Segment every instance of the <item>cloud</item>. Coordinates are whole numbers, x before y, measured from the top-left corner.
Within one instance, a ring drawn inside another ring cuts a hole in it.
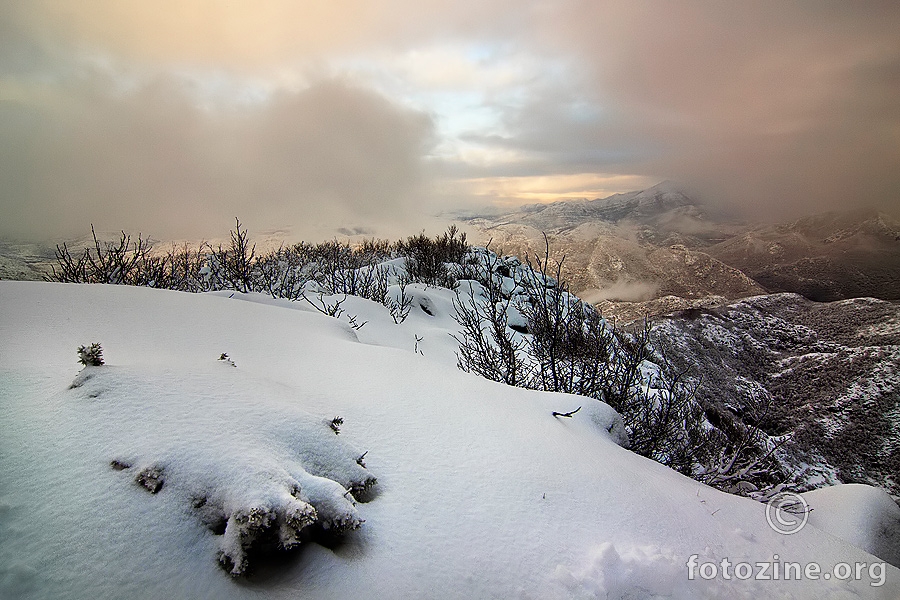
[[[214,0],[10,0],[0,7],[0,15],[31,36],[80,51],[104,53],[140,63],[164,64],[185,63],[258,72],[297,64],[301,60],[365,54],[375,48],[404,48],[435,40],[474,36],[491,37],[522,29],[535,9],[514,0],[497,0],[493,2],[462,2],[451,0],[380,0],[333,0],[326,2],[287,0],[265,0],[258,2],[225,2]]]
[[[378,95],[339,80],[324,79],[296,92],[282,92],[256,104],[207,108],[197,101],[188,82],[160,75],[122,89],[120,81],[94,71],[60,86],[31,84],[0,101],[0,135],[4,141],[0,171],[0,196],[6,217],[0,227],[6,236],[69,235],[86,231],[92,221],[101,228],[142,230],[158,236],[189,236],[222,234],[236,214],[255,228],[293,225],[304,235],[327,235],[338,227],[406,218],[420,210],[417,190],[421,182],[421,160],[432,141],[432,125],[428,116],[399,107]]]
[[[589,73],[589,83],[581,90],[589,102],[600,109],[598,118],[587,126],[554,107],[552,96],[537,98],[516,118],[530,126],[520,128],[522,142],[532,147],[542,143],[562,163],[596,162],[607,169],[681,180],[758,216],[779,217],[867,202],[896,207],[900,193],[900,57],[896,26],[900,19],[900,4],[886,2],[849,5],[837,2],[775,2],[729,3],[694,1],[663,3],[638,0],[626,2],[575,2],[543,33],[552,45],[578,56]]]
[[[11,0],[0,6],[0,235],[82,232],[90,221],[166,235],[202,236],[226,230],[234,214],[258,227],[302,225],[300,233],[317,235],[407,217],[462,200],[516,202],[626,191],[624,187],[674,179],[703,192],[707,200],[770,219],[866,203],[897,209],[900,193],[900,44],[896,35],[900,6],[893,2],[847,3],[827,1],[724,3],[708,0],[560,0],[546,1],[384,0],[222,2],[215,0]]]
[[[617,302],[642,302],[654,298],[659,290],[658,283],[620,279],[613,282],[605,283],[602,288],[587,289],[579,292],[579,296],[587,302],[596,303],[606,300]]]
[[[532,203],[553,202],[565,199],[576,199],[606,197],[619,192],[650,188],[656,181],[636,176],[610,175],[599,173],[577,173],[512,177],[498,176],[457,180],[453,182],[454,190],[447,189],[445,193],[459,197],[467,196],[485,203],[509,208],[519,205],[524,201]]]

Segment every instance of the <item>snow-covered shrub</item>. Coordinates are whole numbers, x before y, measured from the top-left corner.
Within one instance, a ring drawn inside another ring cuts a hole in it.
[[[156,494],[162,489],[164,482],[163,469],[157,466],[150,466],[141,470],[135,477],[135,482],[152,494]]]
[[[108,420],[121,425],[103,433],[105,443],[115,454],[109,457],[109,468],[128,486],[138,485],[155,497],[167,497],[165,504],[190,513],[215,536],[216,559],[231,576],[244,576],[253,568],[255,560],[269,550],[288,550],[320,536],[345,533],[363,525],[355,502],[367,500],[377,479],[364,467],[364,453],[351,445],[331,427],[341,419],[325,419],[298,410],[291,399],[247,396],[256,392],[256,383],[237,373],[222,387],[219,375],[178,373],[173,383],[172,373],[145,372],[132,368],[118,367],[81,372],[66,393],[85,411],[104,422]]]
[[[537,362],[540,389],[590,396],[612,403],[612,396],[626,391],[630,381],[617,381],[613,373],[621,363],[613,358],[614,335],[596,310],[568,292],[568,288],[561,280],[562,262],[557,263],[553,274],[549,273],[549,245],[544,259],[536,258],[536,266],[528,265],[522,283],[528,291],[528,301],[519,309],[527,323],[527,329],[530,334],[530,352]]]
[[[100,366],[104,364],[102,348],[100,344],[95,342],[87,346],[83,345],[78,347],[77,352],[79,358],[79,362],[83,365],[88,366]]]
[[[292,248],[286,248],[282,246],[273,252],[260,258],[257,262],[258,278],[261,283],[263,291],[275,298],[283,298],[291,300],[299,300],[304,292],[304,286],[309,279],[309,275],[304,268],[306,264],[296,249],[303,246],[299,245]]]
[[[246,228],[242,228],[240,221],[236,218],[236,225],[234,230],[230,232],[230,245],[224,248],[220,245],[214,250],[212,254],[217,264],[221,269],[230,288],[242,292],[255,291],[256,287],[255,266],[256,248],[255,244],[251,245]]]
[[[92,228],[93,247],[73,256],[65,243],[57,247],[57,262],[47,280],[63,282],[128,284],[194,292],[225,290],[268,293],[274,297],[298,300],[303,297],[307,282],[315,281],[324,295],[344,294],[362,297],[390,306],[387,296],[390,286],[413,281],[452,287],[469,248],[464,236],[453,226],[442,235],[432,239],[422,234],[392,244],[385,240],[365,240],[356,245],[335,240],[316,244],[301,243],[260,254],[239,219],[235,219],[235,228],[230,233],[230,244],[213,247],[204,242],[196,249],[186,245],[157,253],[148,240],[140,236],[135,241],[123,231],[119,242],[101,242]],[[395,318],[401,322],[402,306]]]
[[[138,285],[148,285],[153,279],[148,266],[155,266],[155,263],[148,263],[152,246],[148,240],[140,236],[134,241],[123,231],[118,242],[108,242],[102,243],[98,240],[92,224],[91,229],[94,246],[85,248],[81,255],[73,258],[66,243],[56,247],[57,266],[51,266],[51,273],[48,280],[71,283],[100,283]]]
[[[408,316],[411,309],[412,301],[412,296],[406,293],[406,288],[408,283],[405,278],[401,278],[396,285],[390,287],[384,297],[383,303],[388,310],[395,324],[399,324],[405,321]]]
[[[462,329],[455,338],[459,345],[458,355],[458,367],[463,371],[475,373],[488,379],[514,386],[529,387],[534,369],[528,358],[525,341],[509,326],[509,311],[511,298],[492,300],[496,288],[489,288],[491,296],[486,303],[476,296],[476,289],[485,290],[477,282],[469,281],[466,294],[458,291],[454,303],[455,313],[454,317]]]

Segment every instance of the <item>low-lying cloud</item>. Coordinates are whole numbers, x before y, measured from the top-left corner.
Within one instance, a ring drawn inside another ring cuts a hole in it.
[[[658,283],[647,281],[639,281],[631,279],[619,279],[613,282],[604,283],[601,288],[592,288],[581,291],[577,294],[585,301],[593,304],[604,300],[622,302],[643,302],[656,297],[659,287]]]
[[[290,226],[304,235],[320,234],[342,227],[391,220],[404,222],[420,202],[421,160],[431,141],[432,122],[426,115],[398,107],[381,96],[338,80],[321,80],[296,92],[281,92],[260,102],[226,107],[203,108],[185,81],[159,76],[126,89],[96,71],[67,84],[63,93],[34,86],[24,91],[27,101],[0,104],[0,137],[4,138],[0,184],[5,216],[0,233],[14,238],[84,233],[92,222],[101,229],[143,230],[157,236],[191,237],[222,234],[236,215],[255,227]]]

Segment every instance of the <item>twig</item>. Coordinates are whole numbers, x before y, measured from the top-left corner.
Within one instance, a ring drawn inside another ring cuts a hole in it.
[[[552,414],[555,417],[563,417],[572,418],[574,414],[578,412],[581,408],[581,406],[578,407],[578,408],[570,412],[564,413],[554,411]]]

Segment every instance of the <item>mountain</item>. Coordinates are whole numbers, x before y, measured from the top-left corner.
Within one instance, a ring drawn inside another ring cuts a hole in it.
[[[788,291],[799,293],[810,299],[825,301],[856,297],[871,296],[892,300],[900,300],[900,222],[883,213],[870,210],[858,210],[840,213],[832,212],[806,217],[783,225],[756,227],[706,249],[710,255],[744,272],[772,292]]]
[[[765,289],[743,273],[705,252],[705,247],[735,235],[740,230],[738,225],[701,206],[669,181],[647,190],[618,195],[601,200],[556,202],[546,205],[531,205],[520,211],[497,217],[482,217],[469,220],[477,242],[486,243],[490,240],[495,247],[520,256],[544,256],[544,233],[549,240],[552,257],[559,261],[564,256],[563,274],[574,292],[593,302],[611,301],[638,302],[671,295],[687,298],[702,298],[713,295],[733,299],[764,293]]]
[[[678,239],[679,243],[701,244],[720,240],[721,230],[726,222],[724,218],[712,219],[710,210],[700,205],[674,183],[666,181],[646,190],[617,194],[603,199],[562,201],[545,204],[525,205],[520,211],[499,217],[495,224],[518,224],[527,225],[542,231],[560,233],[574,229],[582,224],[600,222],[643,229],[644,235],[683,236]],[[664,239],[660,238],[656,242],[663,243]]]
[[[633,317],[677,307],[686,309],[698,301],[705,306],[719,302],[715,298],[731,300],[772,292],[794,292],[813,300],[835,300],[858,297],[900,299],[900,223],[889,216],[870,209],[818,214],[777,226],[738,222],[694,199],[691,193],[668,181],[648,189],[594,200],[561,201],[543,205],[531,205],[501,216],[486,216],[468,219],[475,240],[520,255],[543,256],[547,234],[553,259],[565,258],[563,273],[573,291],[604,308],[605,314]]]
[[[719,425],[733,419],[757,423],[770,437],[792,433],[792,439],[783,447],[779,457],[796,473],[801,487],[812,488],[825,484],[864,482],[879,485],[900,499],[900,481],[895,480],[900,468],[900,304],[868,297],[824,303],[811,301],[799,295],[784,293],[749,298],[717,308],[693,308],[675,312],[654,322],[653,334],[677,369],[698,383],[697,394],[712,422]]]

